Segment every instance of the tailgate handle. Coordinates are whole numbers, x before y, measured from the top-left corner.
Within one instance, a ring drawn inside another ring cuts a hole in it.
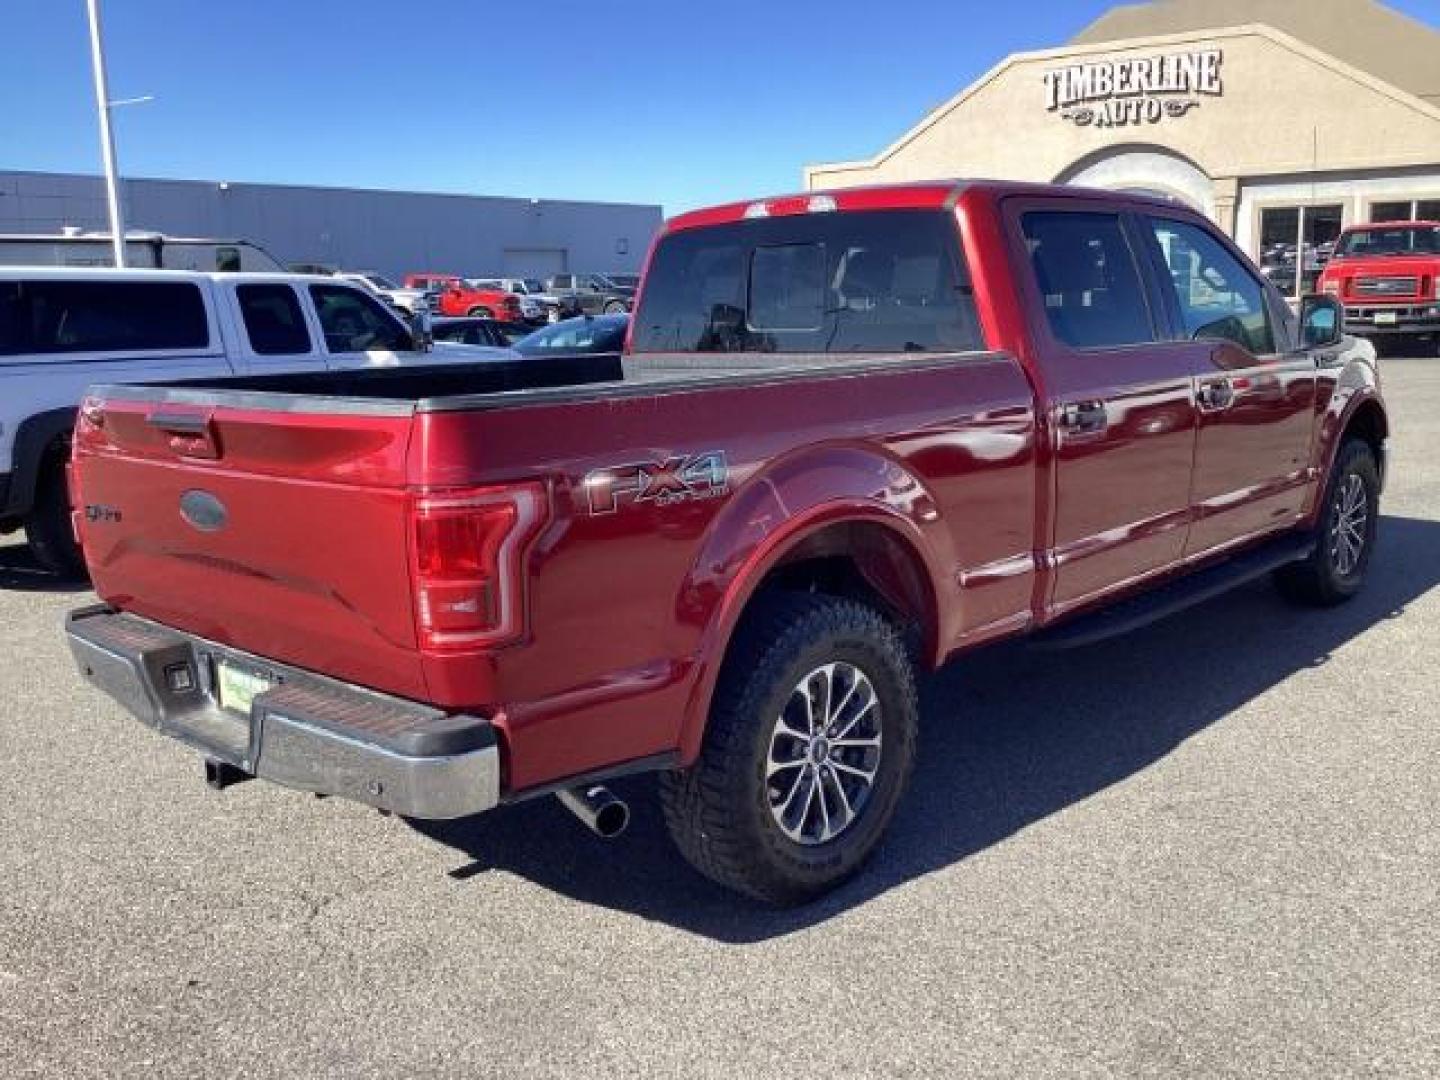
[[[172,413],[156,412],[147,416],[147,422],[167,434],[169,449],[181,456],[216,460],[221,456],[219,444],[211,413]]]

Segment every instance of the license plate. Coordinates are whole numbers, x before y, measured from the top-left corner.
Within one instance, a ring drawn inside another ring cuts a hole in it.
[[[1398,313],[1394,312],[1376,312],[1374,316],[1374,321],[1376,325],[1395,325],[1398,321]]]
[[[249,716],[254,699],[274,685],[273,680],[252,671],[241,668],[225,661],[218,661],[216,670],[217,694],[221,707]]]

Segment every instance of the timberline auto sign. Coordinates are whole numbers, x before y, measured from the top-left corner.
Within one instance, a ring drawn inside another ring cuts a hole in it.
[[[1167,117],[1180,117],[1200,105],[1199,96],[1222,96],[1223,89],[1220,73],[1223,52],[1217,49],[1122,60],[1080,64],[1044,72],[1048,110],[1081,126],[1118,127],[1158,122]]]

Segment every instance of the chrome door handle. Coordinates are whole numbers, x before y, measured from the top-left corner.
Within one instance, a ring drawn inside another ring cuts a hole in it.
[[[1228,378],[1202,383],[1196,391],[1196,400],[1200,408],[1207,411],[1218,411],[1227,408],[1234,401],[1234,390]]]

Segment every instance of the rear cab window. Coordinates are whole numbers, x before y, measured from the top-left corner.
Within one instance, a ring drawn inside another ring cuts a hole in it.
[[[953,216],[934,210],[882,210],[764,218],[673,233],[658,243],[633,329],[633,352],[886,353],[960,352],[985,349]]]
[[[264,356],[309,354],[314,350],[298,297],[291,286],[282,284],[252,284],[237,287],[236,292],[248,340],[253,353]]]
[[[102,282],[55,280],[0,282],[0,357],[17,356],[61,357],[70,354],[147,352],[165,354],[209,351],[212,336],[209,313],[199,286],[189,282],[149,281]]]

